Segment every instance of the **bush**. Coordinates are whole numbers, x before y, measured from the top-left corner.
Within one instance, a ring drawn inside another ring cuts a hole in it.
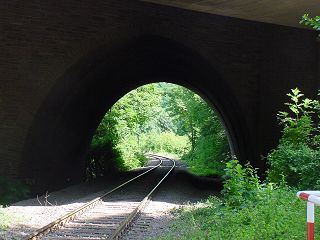
[[[260,185],[260,181],[255,169],[252,168],[250,164],[246,164],[246,166],[242,167],[237,160],[231,160],[226,164],[225,175],[226,179],[223,186],[224,188],[222,192],[224,196],[226,204],[231,207],[245,207],[247,203],[254,202],[258,200],[260,195],[263,191],[262,185]]]
[[[112,141],[106,138],[99,138],[95,137],[92,142],[90,150],[86,157],[87,161],[86,172],[87,178],[90,179],[98,177],[105,175],[105,173],[118,171],[118,169],[124,169],[125,167],[123,160],[120,155],[120,153],[113,145]]]
[[[127,138],[121,141],[117,144],[117,148],[123,160],[123,164],[124,168],[121,170],[124,170],[136,168],[141,166],[145,163],[147,159],[145,158],[143,154],[143,150],[141,148],[141,142],[136,139],[137,137],[133,135],[128,135]]]
[[[268,176],[269,180],[275,182],[279,182],[284,180],[291,186],[295,186],[301,189],[308,189],[313,188],[318,189],[320,186],[320,180],[319,175],[317,169],[320,169],[320,151],[312,149],[308,146],[303,144],[280,144],[277,149],[272,151],[268,156],[268,160],[270,165],[270,169],[268,172]]]
[[[221,124],[219,119],[215,116],[214,118],[210,119],[200,132],[200,135],[195,143],[194,149],[187,154],[183,156],[183,160],[185,160],[192,173],[201,176],[221,176],[224,174],[224,170],[226,161],[230,159],[229,146],[225,132]]]
[[[205,136],[200,136],[197,142],[197,144],[193,152],[191,152],[183,157],[186,162],[188,166],[194,174],[202,176],[215,176],[217,175],[222,176],[224,171],[225,165],[226,160],[230,157],[229,154],[229,148],[228,143],[224,135],[220,137],[216,135],[213,134]]]
[[[283,133],[279,143],[278,147],[270,152],[267,157],[269,168],[268,176],[270,180],[274,182],[285,181],[291,186],[295,186],[299,188],[320,188],[320,180],[316,171],[320,166],[320,162],[319,158],[320,154],[319,148],[320,144],[319,127],[319,109],[320,104],[318,100],[312,100],[307,98],[303,98],[303,95],[298,88],[291,90],[291,93],[287,94],[291,99],[291,102],[285,104],[289,107],[290,112],[279,112],[278,117],[280,123],[283,127]]]
[[[171,224],[170,228],[171,232],[159,237],[159,239],[210,239],[214,240],[225,239],[243,240],[288,239],[301,239],[305,237],[306,231],[305,207],[306,203],[300,200],[296,196],[296,190],[293,190],[283,185],[278,187],[270,183],[261,183],[254,169],[248,164],[242,167],[237,160],[233,160],[228,163],[225,171],[227,179],[225,180],[223,194],[223,200],[216,197],[211,197],[204,202],[199,203],[175,210],[176,218]],[[316,226],[316,234],[320,234],[319,230]]]
[[[305,239],[306,235],[305,203],[297,198],[294,191],[280,188],[269,192],[260,201],[252,203],[252,207],[240,208],[230,208],[225,206],[223,201],[215,197],[210,197],[207,201],[179,209],[175,211],[176,219],[171,223],[170,232],[165,235],[159,237],[158,239],[202,239],[219,240],[223,239],[242,240],[264,240],[268,239],[281,240]],[[316,235],[320,234],[319,227],[319,223],[316,223]],[[316,219],[320,215],[316,213]]]
[[[13,179],[9,179],[6,177],[0,176],[0,205],[5,205],[25,199],[29,197],[30,191],[28,185],[19,180]]]
[[[146,152],[163,153],[170,153],[180,157],[186,153],[190,148],[190,144],[188,139],[187,136],[179,136],[172,132],[166,131],[168,132],[154,132],[146,134],[144,136],[143,150]]]

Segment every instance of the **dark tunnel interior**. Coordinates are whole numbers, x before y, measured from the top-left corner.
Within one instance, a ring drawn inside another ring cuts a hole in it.
[[[224,80],[207,61],[193,50],[177,42],[154,36],[147,36],[122,46],[105,49],[99,49],[90,56],[82,59],[70,69],[56,84],[52,89],[38,112],[25,142],[23,158],[23,163],[21,171],[25,177],[30,179],[39,190],[58,188],[68,184],[81,181],[84,176],[84,159],[94,132],[105,113],[112,105],[129,91],[145,84],[161,81],[170,82],[184,86],[196,92],[213,105],[222,119],[229,134],[229,138],[234,153],[240,161],[251,160],[255,158],[250,149],[250,139],[243,117],[233,93]]]

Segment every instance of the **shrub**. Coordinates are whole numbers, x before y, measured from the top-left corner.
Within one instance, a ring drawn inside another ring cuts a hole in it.
[[[205,124],[200,132],[200,135],[195,143],[194,149],[183,156],[183,160],[185,160],[192,173],[202,176],[222,176],[224,173],[225,165],[226,161],[230,159],[229,146],[225,132],[223,128],[219,119],[216,116],[212,118]]]
[[[123,160],[120,155],[120,153],[114,146],[111,140],[104,138],[94,138],[91,144],[90,150],[86,157],[87,161],[86,174],[88,179],[97,178],[95,177],[103,176],[105,173],[117,171],[119,169],[124,169],[125,167]]]
[[[162,153],[170,153],[181,157],[184,154],[190,149],[190,144],[188,139],[187,136],[181,136],[177,135],[173,132],[165,131],[167,132],[154,132],[146,134],[144,136],[143,150],[146,152],[151,151],[149,152]]]
[[[216,197],[210,197],[207,201],[188,206],[174,211],[176,218],[171,222],[170,231],[157,239],[202,239],[219,240],[223,239],[242,240],[261,240],[270,239],[285,240],[304,239],[306,235],[305,203],[297,198],[294,191],[288,189],[278,188],[266,194],[257,202],[251,202],[252,207],[240,208],[230,208],[225,206],[223,201]],[[319,223],[316,223],[316,235],[320,234],[319,227]],[[319,217],[319,213],[316,213],[317,217]]]
[[[124,168],[121,170],[127,169],[131,169],[136,168],[141,166],[145,163],[146,159],[143,154],[143,152],[141,149],[141,143],[140,141],[138,142],[135,135],[128,135],[126,139],[121,140],[117,145],[117,148],[123,160],[123,164]]]
[[[179,209],[175,211],[176,219],[171,223],[170,232],[158,238],[160,239],[210,239],[215,240],[224,239],[245,240],[270,239],[301,239],[305,237],[305,207],[306,203],[300,200],[296,196],[296,190],[290,188],[283,185],[278,187],[270,183],[261,183],[254,169],[248,164],[241,166],[237,160],[232,160],[226,164],[225,174],[227,179],[225,180],[223,194],[223,200],[216,197],[211,197],[205,201]],[[316,234],[320,233],[316,225]]]
[[[28,185],[19,180],[14,179],[10,179],[6,177],[0,176],[0,205],[6,205],[17,201],[22,200],[28,197],[30,193],[30,189],[29,189]]]
[[[320,187],[320,180],[319,175],[317,169],[320,169],[320,151],[312,149],[308,146],[303,144],[280,144],[277,149],[272,151],[268,156],[268,160],[270,165],[270,169],[268,172],[268,176],[270,181],[277,182],[284,180],[291,186],[296,186],[301,189],[318,188]]]
[[[229,147],[226,139],[224,135],[220,137],[216,135],[212,134],[205,136],[200,136],[195,147],[194,152],[191,152],[183,157],[185,160],[188,166],[194,174],[202,176],[213,176],[217,175],[222,176],[224,171],[225,165],[226,160],[230,157],[229,154]]]
[[[283,127],[283,133],[279,143],[278,147],[270,152],[267,157],[269,168],[268,176],[270,181],[277,182],[284,180],[290,185],[302,188],[316,188],[320,187],[320,181],[316,173],[320,166],[320,162],[319,158],[320,154],[319,147],[319,109],[320,104],[318,100],[312,100],[307,98],[303,98],[303,95],[298,88],[291,90],[291,93],[287,94],[291,99],[291,102],[285,104],[289,107],[290,112],[278,112],[278,118],[280,123]]]
[[[231,207],[244,207],[248,202],[252,202],[256,201],[261,193],[262,189],[259,178],[255,169],[251,167],[249,163],[243,167],[239,164],[238,160],[232,160],[226,163],[225,175],[226,179],[223,186],[224,188],[222,192],[224,196],[226,204]]]

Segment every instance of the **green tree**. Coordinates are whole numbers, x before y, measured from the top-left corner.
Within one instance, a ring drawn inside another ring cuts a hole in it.
[[[137,167],[143,164],[145,160],[143,154],[148,151],[157,152],[164,152],[176,154],[180,156],[185,155],[189,160],[191,168],[206,172],[210,169],[224,169],[219,160],[224,159],[227,151],[228,147],[224,131],[218,118],[213,111],[201,97],[189,90],[183,87],[166,83],[159,83],[155,84],[151,84],[140,87],[130,92],[120,99],[107,113],[101,122],[94,136],[89,158],[89,164],[93,170],[88,171],[100,175],[114,166],[120,169],[127,169]],[[113,162],[107,160],[108,156],[115,160]],[[111,152],[117,153],[112,156]],[[108,149],[111,149],[107,155]]]
[[[171,88],[167,95],[166,101],[167,103],[167,109],[177,125],[177,134],[187,135],[191,144],[191,149],[189,153],[184,156],[184,158],[193,172],[200,175],[222,175],[225,167],[225,162],[229,157],[229,147],[225,132],[220,120],[212,109],[200,96],[185,88],[180,86],[171,86]]]

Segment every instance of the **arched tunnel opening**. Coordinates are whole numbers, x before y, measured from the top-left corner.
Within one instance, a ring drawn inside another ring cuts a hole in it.
[[[122,97],[107,111],[96,130],[91,142],[90,149],[86,158],[86,179],[92,179],[113,174],[118,171],[129,170],[148,164],[148,156],[153,154],[173,157],[175,159],[182,159],[192,173],[201,176],[221,177],[224,173],[225,165],[234,155],[233,146],[226,128],[220,117],[216,114],[214,109],[200,96],[191,90],[182,86],[165,82],[160,82],[143,85],[133,90]]]
[[[229,140],[232,144],[233,152],[240,161],[254,161],[254,153],[250,147],[252,139],[250,135],[243,116],[233,92],[219,72],[215,71],[215,66],[210,65],[203,57],[194,50],[172,40],[154,36],[148,36],[110,48],[103,48],[82,59],[65,73],[56,83],[38,111],[25,142],[23,160],[19,171],[33,184],[35,191],[40,191],[57,188],[83,180],[85,176],[85,158],[90,146],[91,139],[97,127],[101,121],[106,111],[121,97],[131,90],[148,83],[164,81],[184,86],[197,92],[208,102],[212,104],[223,121],[225,126],[228,130]]]

